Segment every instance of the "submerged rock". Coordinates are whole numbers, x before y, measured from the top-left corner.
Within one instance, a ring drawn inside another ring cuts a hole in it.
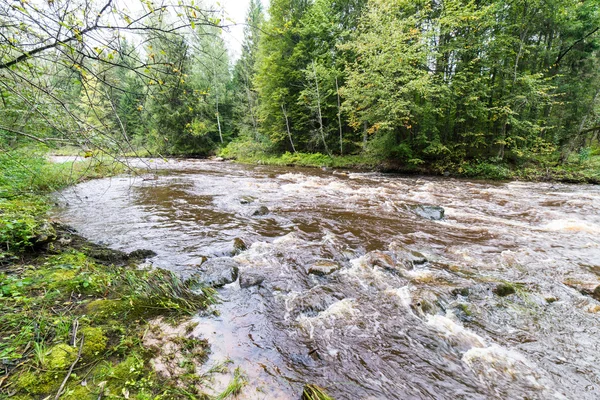
[[[255,216],[263,216],[269,214],[270,211],[265,205],[261,206],[254,211],[252,215]]]
[[[431,220],[443,220],[445,212],[444,208],[439,206],[421,205],[411,206],[412,211],[417,215],[424,218]]]
[[[328,275],[340,269],[341,267],[340,265],[334,262],[326,260],[318,261],[309,267],[307,271],[310,274],[322,276]]]
[[[220,287],[233,282],[237,280],[239,268],[237,262],[231,258],[227,257],[222,257],[220,258],[215,258],[209,259],[202,264],[200,273],[194,274],[193,278],[204,282],[208,285],[214,287]]]

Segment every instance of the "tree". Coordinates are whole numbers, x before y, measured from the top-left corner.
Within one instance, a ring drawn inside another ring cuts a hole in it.
[[[10,107],[0,108],[0,135],[16,135],[23,139],[42,141],[48,143],[53,140],[62,140],[80,146],[84,141],[79,133],[83,131],[95,131],[97,135],[105,135],[107,139],[113,137],[115,126],[111,124],[96,125],[78,111],[79,96],[74,96],[72,88],[67,90],[61,85],[54,85],[56,75],[66,71],[72,71],[74,75],[87,75],[87,83],[80,79],[81,88],[89,87],[98,92],[109,92],[111,100],[116,98],[115,92],[124,92],[123,88],[110,80],[115,68],[127,69],[146,85],[153,79],[150,72],[154,68],[168,72],[167,64],[151,59],[142,59],[137,52],[119,53],[123,34],[142,40],[144,35],[153,32],[183,37],[191,25],[218,25],[211,9],[204,10],[190,3],[180,2],[176,5],[153,6],[150,2],[140,2],[140,12],[136,15],[115,6],[112,0],[99,1],[89,0],[55,0],[47,2],[5,2],[0,5],[0,21],[2,32],[0,36],[0,91]],[[26,119],[4,118],[10,114],[14,116],[16,104],[29,115]],[[159,26],[149,23],[151,18],[164,17],[165,23]],[[96,104],[92,101],[87,106],[94,108]],[[95,145],[98,141],[84,145]]]

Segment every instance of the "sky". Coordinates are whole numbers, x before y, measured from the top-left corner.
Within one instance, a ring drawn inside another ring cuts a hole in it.
[[[230,55],[232,62],[238,59],[241,53],[241,47],[243,40],[243,31],[246,14],[249,6],[250,0],[220,0],[215,2],[215,4],[220,5],[224,10],[226,17],[234,21],[237,25],[229,27],[226,32],[223,33],[223,37],[227,44],[230,51]],[[268,10],[269,0],[261,0],[265,11]],[[230,24],[233,22],[225,21],[226,24]]]

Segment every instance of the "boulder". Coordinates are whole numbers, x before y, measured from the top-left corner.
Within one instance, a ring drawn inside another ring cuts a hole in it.
[[[431,220],[442,220],[444,217],[445,211],[443,207],[426,205],[414,205],[416,206],[411,206],[411,210],[417,215],[424,218]]]
[[[308,268],[307,272],[314,275],[323,276],[328,275],[340,269],[341,267],[340,265],[332,261],[324,260],[320,260],[315,263]]]
[[[222,257],[220,258],[215,258],[209,259],[202,264],[200,273],[194,274],[193,278],[195,278],[200,281],[204,281],[208,285],[214,287],[221,287],[237,280],[239,268],[236,261],[229,257]]]

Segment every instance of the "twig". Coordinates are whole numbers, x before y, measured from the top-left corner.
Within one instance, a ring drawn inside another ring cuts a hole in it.
[[[72,346],[75,346],[76,342],[77,333],[79,324],[78,322],[78,318],[73,321],[72,338]]]
[[[64,379],[54,399],[54,400],[58,400],[72,372],[74,367],[81,357],[82,349],[84,341],[84,335],[82,335],[81,340],[79,347],[77,356],[76,358],[70,367],[67,374]]]

